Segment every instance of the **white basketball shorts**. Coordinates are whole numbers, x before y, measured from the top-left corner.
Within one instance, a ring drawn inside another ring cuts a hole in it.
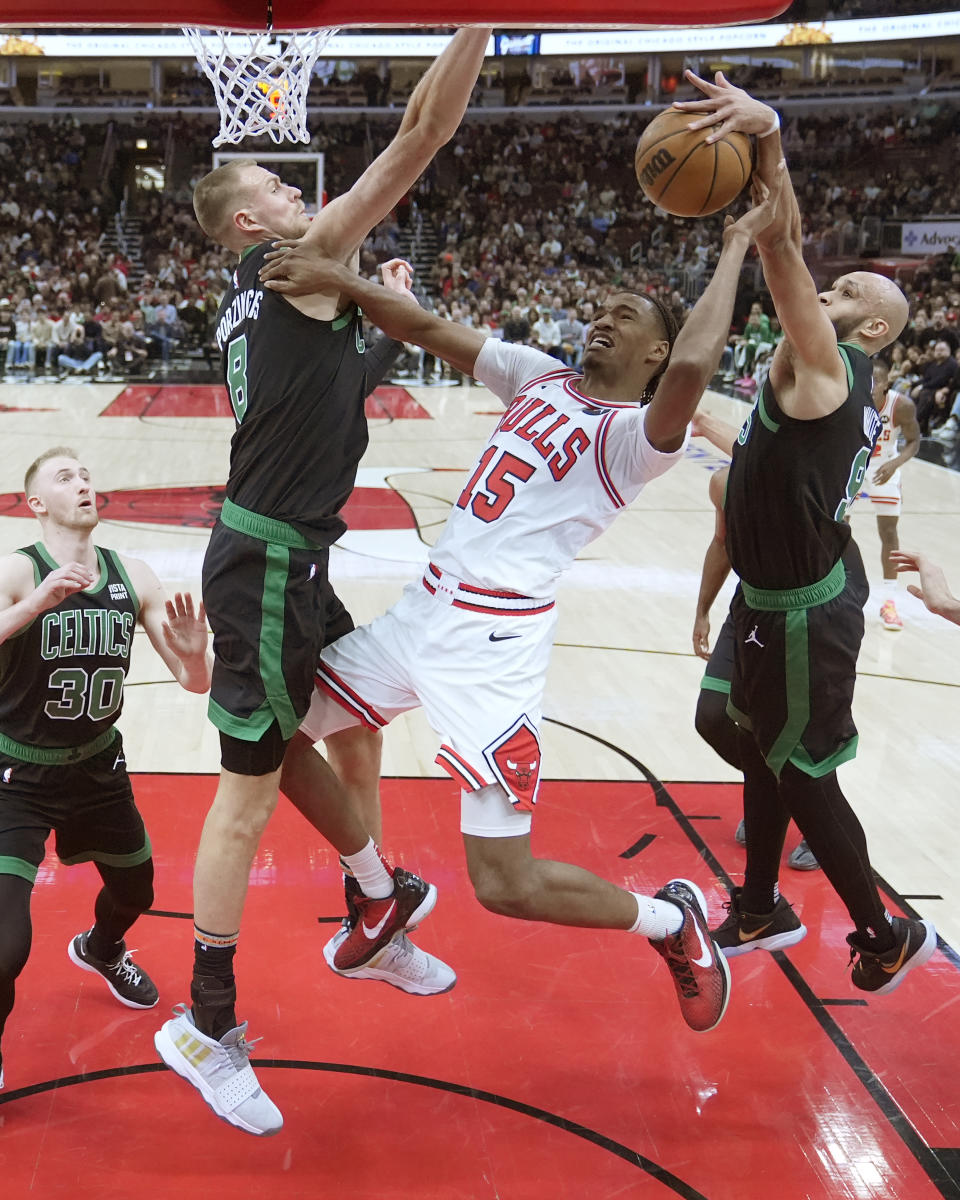
[[[553,601],[536,601],[470,588],[431,568],[423,581],[408,585],[398,603],[370,624],[352,631],[323,650],[310,709],[301,727],[314,742],[358,722],[379,730],[402,713],[420,706],[442,742],[435,761],[459,783],[465,794],[461,829],[483,836],[509,836],[528,832],[541,776],[540,728],[543,693],[557,619]],[[499,783],[511,801],[491,829],[490,803],[485,798],[472,819],[470,794]]]
[[[888,481],[880,485],[873,483],[873,473],[876,468],[871,466],[868,471],[863,483],[862,489],[858,496],[861,501],[868,501],[877,515],[899,516],[901,512],[902,495],[901,484],[901,472],[899,468]]]

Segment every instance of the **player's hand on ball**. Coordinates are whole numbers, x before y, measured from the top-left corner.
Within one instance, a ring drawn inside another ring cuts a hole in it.
[[[674,102],[673,107],[686,112],[703,113],[703,117],[691,125],[692,130],[716,125],[706,140],[711,143],[731,132],[759,135],[770,133],[778,118],[774,109],[751,96],[745,91],[732,85],[721,72],[716,72],[714,84],[704,79],[687,69],[684,77],[706,95],[704,100]]]

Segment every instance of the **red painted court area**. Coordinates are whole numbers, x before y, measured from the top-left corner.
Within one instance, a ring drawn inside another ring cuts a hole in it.
[[[63,868],[49,858],[34,893],[34,948],[4,1040],[5,1091],[0,1094],[0,1176],[5,1196],[219,1197],[314,1197],[545,1200],[707,1198],[711,1200],[925,1200],[959,1195],[960,1093],[954,1066],[960,1054],[960,971],[943,950],[892,996],[866,1002],[848,983],[845,917],[820,873],[783,872],[782,886],[811,932],[786,955],[750,954],[733,961],[733,996],[722,1026],[710,1035],[691,1034],[679,1016],[669,975],[643,938],[613,932],[563,929],[508,921],[482,911],[473,898],[460,852],[457,793],[446,780],[384,780],[386,847],[393,858],[438,884],[441,901],[415,939],[456,967],[459,983],[448,995],[417,999],[379,983],[339,980],[324,965],[320,948],[336,927],[342,901],[335,857],[283,800],[255,861],[238,962],[242,1016],[249,1018],[260,1077],[285,1114],[285,1128],[275,1139],[257,1140],[219,1123],[187,1085],[157,1063],[151,1037],[174,1003],[187,999],[191,945],[191,883],[193,854],[214,778],[135,775],[135,788],[153,840],[157,865],[156,914],[142,918],[129,939],[161,990],[160,1008],[144,1014],[119,1007],[100,981],[72,967],[64,953],[70,936],[88,925],[97,880],[91,867]],[[724,896],[717,875],[740,879],[744,853],[733,841],[740,789],[727,786],[562,782],[545,783],[533,834],[537,854],[573,860],[635,890],[653,891],[672,875],[686,875],[702,883],[716,919]]]
[[[100,413],[100,417],[135,417],[168,418],[225,417],[230,419],[233,415],[226,389],[221,385],[176,385],[150,384],[128,386]],[[365,411],[368,419],[429,419],[429,414],[402,386],[384,385],[376,389],[366,400]]]

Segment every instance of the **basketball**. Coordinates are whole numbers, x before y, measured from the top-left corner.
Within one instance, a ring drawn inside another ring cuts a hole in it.
[[[749,181],[752,168],[751,142],[747,135],[737,132],[728,133],[711,145],[704,140],[711,132],[710,126],[691,131],[688,126],[701,115],[668,109],[657,116],[644,131],[637,146],[635,164],[638,183],[647,198],[659,207],[676,216],[691,217],[710,215],[728,206]]]

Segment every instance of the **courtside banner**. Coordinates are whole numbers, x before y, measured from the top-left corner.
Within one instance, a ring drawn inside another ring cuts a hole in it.
[[[901,253],[912,256],[937,254],[945,252],[949,248],[960,251],[960,221],[944,221],[904,222],[901,231]]]

